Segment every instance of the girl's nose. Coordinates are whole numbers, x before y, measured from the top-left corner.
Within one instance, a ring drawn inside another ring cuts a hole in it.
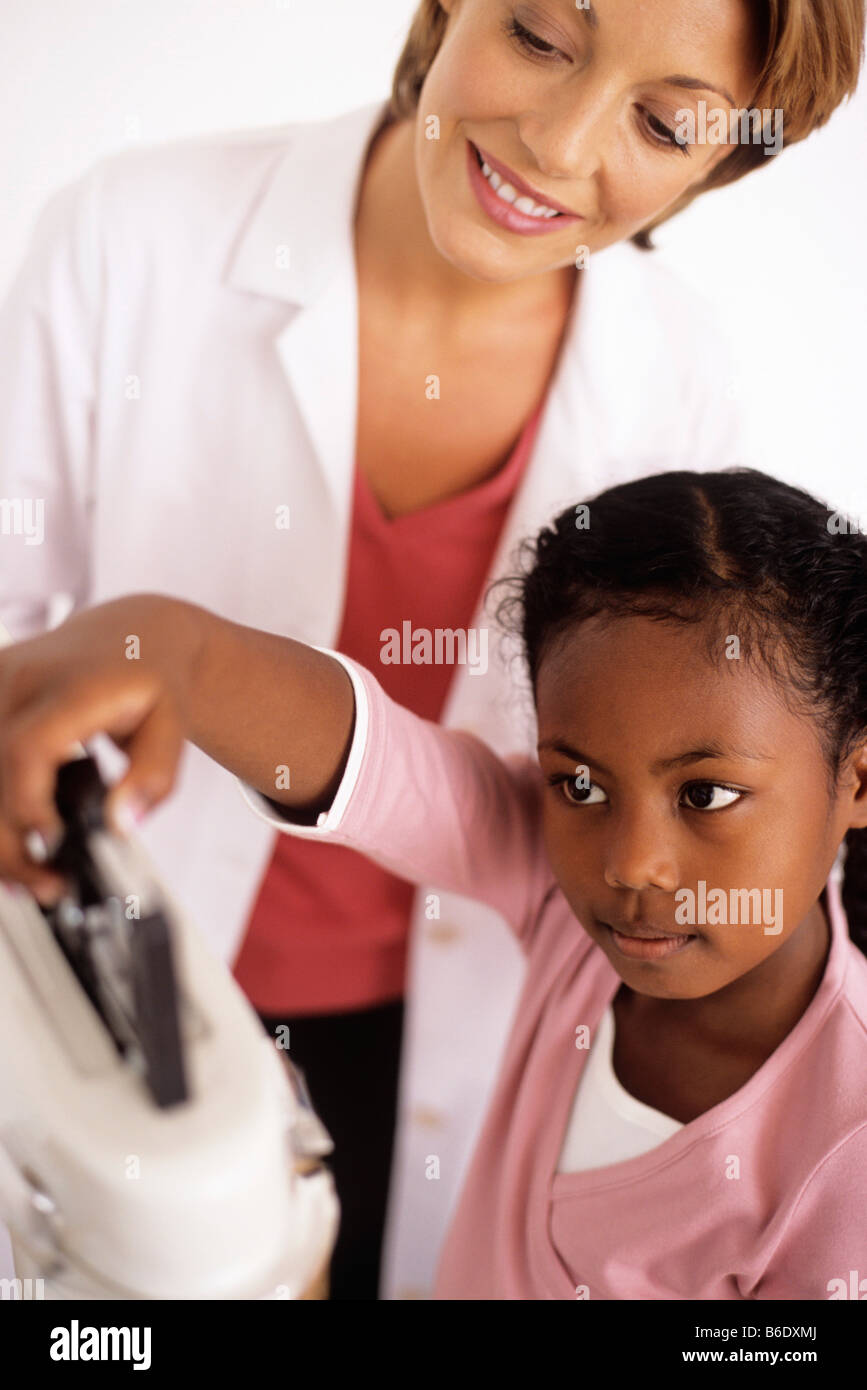
[[[668,893],[676,892],[679,881],[676,859],[665,829],[657,819],[646,815],[622,820],[613,826],[604,854],[604,879],[609,886],[637,891],[652,887]]]

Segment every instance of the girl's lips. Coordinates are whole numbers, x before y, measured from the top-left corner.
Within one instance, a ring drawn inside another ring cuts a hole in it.
[[[515,207],[499,197],[483,174],[477,159],[474,146],[467,140],[467,164],[470,183],[480,205],[490,218],[505,229],[524,235],[545,235],[569,225],[577,224],[584,219],[576,215],[563,215],[548,218],[536,217],[517,211]]]
[[[691,935],[681,935],[668,937],[644,938],[625,936],[606,924],[602,924],[610,935],[613,942],[621,954],[631,959],[646,960],[660,960],[679,952],[696,938]]]

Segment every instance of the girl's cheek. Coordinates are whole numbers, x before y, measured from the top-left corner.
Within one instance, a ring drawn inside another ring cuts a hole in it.
[[[733,980],[753,969],[776,950],[777,938],[765,935],[761,924],[732,924],[725,926],[700,926],[702,935],[714,958]]]

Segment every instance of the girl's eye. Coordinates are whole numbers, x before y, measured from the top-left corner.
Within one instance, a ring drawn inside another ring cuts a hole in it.
[[[525,52],[537,58],[544,58],[560,52],[555,46],[540,38],[519,22],[516,18],[513,17],[503,23],[504,32]]]
[[[684,795],[695,798],[697,803],[689,806],[688,809],[701,810],[717,810],[729,805],[742,798],[743,793],[725,785],[706,782],[690,784],[685,790]],[[716,804],[711,804],[713,797],[716,792],[722,793],[728,799]]]
[[[690,798],[686,808],[701,811],[714,811],[722,809],[742,799],[744,793],[726,785],[707,782],[691,783],[684,791],[684,796]],[[564,774],[556,774],[548,779],[550,785],[560,787],[564,798],[569,804],[582,806],[599,804],[608,799],[602,789],[588,780],[584,775],[568,776]],[[722,800],[713,800],[719,794]]]
[[[561,786],[563,797],[572,805],[600,804],[600,798],[605,800],[605,795],[601,788],[592,783],[588,783],[587,778],[582,775],[576,776],[568,776],[561,773],[548,779],[551,786]],[[598,795],[594,800],[594,793]]]
[[[646,125],[651,132],[651,139],[658,145],[676,150],[686,155],[690,155],[690,147],[688,143],[679,140],[675,131],[667,126],[656,116],[647,110],[643,110]]]

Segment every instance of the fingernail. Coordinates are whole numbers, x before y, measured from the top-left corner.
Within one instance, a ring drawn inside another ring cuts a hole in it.
[[[57,830],[44,832],[34,828],[25,833],[24,844],[29,857],[33,862],[41,864],[53,857],[63,838],[63,832]]]
[[[147,810],[147,806],[141,797],[133,795],[118,804],[113,811],[112,818],[114,824],[123,836],[129,835],[143,819]]]

